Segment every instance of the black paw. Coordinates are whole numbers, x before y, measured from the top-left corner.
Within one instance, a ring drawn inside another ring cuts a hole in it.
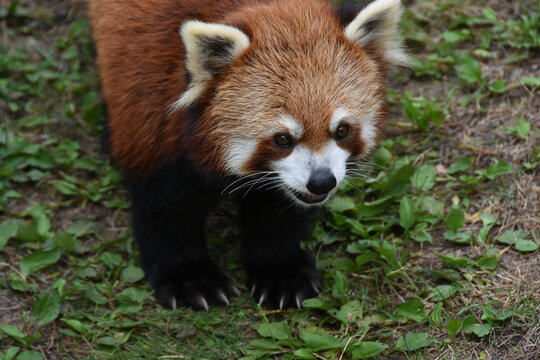
[[[266,307],[276,309],[282,309],[292,307],[300,308],[303,300],[317,296],[320,292],[321,280],[321,273],[316,267],[313,258],[305,252],[301,252],[296,256],[289,260],[285,261],[281,259],[263,265],[262,263],[255,264],[255,261],[250,261],[247,265],[248,279],[248,287],[250,290],[250,295],[260,304]]]
[[[155,291],[155,296],[158,302],[165,308],[174,309],[181,306],[187,306],[196,309],[203,309],[208,310],[210,304],[217,305],[229,305],[229,300],[232,296],[240,294],[239,290],[233,285],[231,279],[224,274],[221,270],[210,261],[205,261],[199,263],[181,266],[175,268],[162,275],[158,281],[150,281]]]

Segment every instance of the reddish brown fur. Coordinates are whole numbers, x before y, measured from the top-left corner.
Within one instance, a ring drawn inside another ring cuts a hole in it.
[[[182,152],[189,153],[195,161],[207,170],[223,171],[223,151],[228,139],[239,134],[257,138],[273,127],[272,119],[288,113],[304,125],[305,133],[299,141],[317,151],[329,138],[328,125],[333,112],[337,107],[347,107],[354,111],[351,116],[359,120],[368,113],[375,113],[378,131],[385,111],[383,104],[385,77],[389,65],[375,49],[363,49],[344,38],[343,29],[330,4],[314,0],[229,0],[213,1],[191,0],[92,0],[90,8],[94,36],[97,45],[104,96],[108,105],[111,135],[110,144],[113,159],[138,174],[146,174],[159,163]],[[168,108],[188,87],[184,61],[184,47],[178,32],[182,23],[190,19],[236,25],[250,37],[251,45],[245,53],[209,84],[208,91],[199,102],[202,113],[195,132],[189,129],[189,119],[185,109],[169,113]],[[358,155],[363,151],[360,125],[354,125],[353,131],[354,138],[342,144]],[[269,139],[268,134],[259,145],[259,150],[248,169],[257,158],[286,156],[286,152],[272,152],[262,144]]]

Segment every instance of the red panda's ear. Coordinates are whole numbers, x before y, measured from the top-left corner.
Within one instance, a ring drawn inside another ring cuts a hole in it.
[[[375,0],[366,6],[362,6],[355,18],[345,27],[344,33],[347,38],[363,47],[374,46],[381,50],[387,60],[396,65],[408,65],[409,58],[403,49],[398,37],[398,26],[402,13],[401,0]]]
[[[182,107],[188,106],[197,100],[205,91],[208,81],[212,79],[223,67],[233,62],[243,51],[249,47],[250,41],[247,35],[237,28],[232,26],[214,23],[206,23],[198,21],[187,21],[181,27],[180,32],[185,48],[185,65],[190,77],[190,83],[187,90],[183,94],[172,106],[175,109]]]

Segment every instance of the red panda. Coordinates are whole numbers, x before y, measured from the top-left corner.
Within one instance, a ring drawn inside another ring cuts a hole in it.
[[[311,255],[300,248],[300,242],[310,235],[317,206],[324,204],[347,175],[347,168],[376,147],[386,112],[384,97],[387,71],[394,65],[406,64],[407,59],[396,34],[402,10],[400,0],[386,0],[338,5],[316,0],[90,0],[90,15],[108,116],[108,143],[112,160],[122,169],[132,204],[132,228],[139,247],[141,264],[160,304],[171,309],[181,305],[207,309],[209,304],[229,303],[229,297],[239,293],[232,281],[209,258],[204,239],[205,218],[216,202],[227,192],[237,193],[243,255],[250,294],[263,305],[275,308],[300,306],[302,300],[316,295],[320,288],[321,275]]]

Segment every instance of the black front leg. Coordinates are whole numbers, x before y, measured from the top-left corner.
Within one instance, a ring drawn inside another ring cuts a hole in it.
[[[147,279],[155,291],[155,297],[162,306],[169,308],[185,305],[197,308],[208,308],[208,303],[228,303],[228,296],[237,291],[229,279],[209,258],[204,237],[204,227],[207,214],[217,199],[218,195],[216,188],[208,179],[194,171],[187,162],[181,163],[177,162],[163,167],[144,180],[127,179],[126,183],[132,199],[132,227],[139,247],[141,264],[145,272]]]
[[[300,208],[280,193],[270,191],[252,190],[240,199],[239,207],[242,230],[243,249],[249,289],[255,300],[273,308],[300,307],[302,300],[316,296],[319,290],[321,281],[321,272],[316,268],[314,258],[307,252],[300,249],[300,242],[310,236],[314,223],[316,211],[312,208]]]

